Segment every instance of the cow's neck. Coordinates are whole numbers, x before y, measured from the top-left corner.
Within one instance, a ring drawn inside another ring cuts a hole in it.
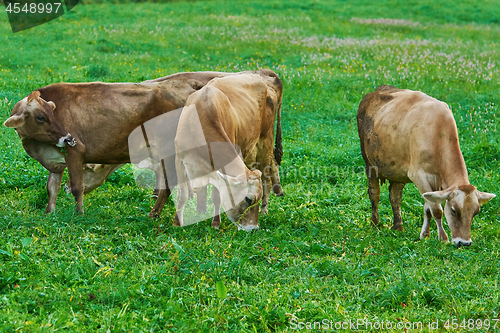
[[[445,189],[452,187],[469,184],[467,169],[461,152],[458,146],[454,149],[445,150],[448,152],[441,155],[441,162],[440,164],[441,168],[440,172],[442,180],[440,188]]]

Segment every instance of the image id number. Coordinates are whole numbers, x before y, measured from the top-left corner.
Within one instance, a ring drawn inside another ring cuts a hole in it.
[[[444,324],[444,328],[448,329],[457,330],[459,327],[465,330],[482,329],[488,329],[492,328],[496,330],[499,319],[492,319],[491,321],[488,319],[483,320],[479,319],[476,320],[472,319],[464,319],[461,321],[457,319],[451,319],[453,320],[448,319]]]
[[[9,3],[6,8],[6,12],[10,13],[14,13],[16,14],[21,12],[33,14],[51,13],[53,12],[58,13],[59,8],[60,10],[61,3],[45,3],[47,4],[41,3],[26,3],[21,7],[22,3]]]

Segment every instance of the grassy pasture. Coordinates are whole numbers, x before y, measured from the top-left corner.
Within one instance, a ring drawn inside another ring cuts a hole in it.
[[[56,214],[45,215],[47,171],[25,153],[13,129],[0,128],[0,330],[33,332],[72,331],[105,332],[196,331],[291,332],[300,322],[365,320],[391,322],[395,327],[381,331],[403,332],[404,324],[422,322],[422,331],[445,332],[445,321],[456,319],[459,331],[500,331],[494,320],[500,319],[499,198],[494,198],[474,220],[472,231],[473,246],[462,249],[438,242],[435,225],[431,226],[431,238],[421,241],[418,237],[423,217],[423,201],[413,184],[406,185],[403,200],[404,234],[390,231],[392,217],[387,186],[383,186],[380,211],[382,230],[370,228],[370,207],[357,134],[355,115],[361,97],[383,83],[421,91],[447,102],[454,113],[471,182],[480,190],[500,194],[500,144],[497,133],[500,78],[500,7],[497,1],[415,1],[363,1],[260,0],[157,3],[95,4],[79,5],[58,20],[12,35],[5,12],[0,5],[0,117],[4,122],[17,101],[38,87],[58,82],[107,81],[140,81],[182,71],[274,69],[285,82],[282,115],[285,153],[280,174],[286,197],[271,199],[269,215],[260,218],[261,229],[252,235],[237,231],[224,217],[222,230],[212,230],[209,220],[183,229],[171,227],[174,210],[172,203],[156,221],[146,217],[153,202],[150,191],[136,187],[130,166],[114,173],[103,186],[85,197],[86,214],[74,214],[74,199],[60,191]],[[437,331],[427,326],[438,321]]]

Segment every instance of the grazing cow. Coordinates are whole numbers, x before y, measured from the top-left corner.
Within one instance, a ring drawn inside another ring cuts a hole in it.
[[[190,96],[180,116],[175,141],[176,157],[175,161],[177,176],[179,182],[177,212],[174,223],[183,226],[183,209],[188,196],[188,184],[195,190],[202,189],[209,184],[213,184],[212,198],[215,208],[212,226],[218,228],[220,224],[219,210],[221,202],[230,220],[238,224],[238,228],[248,231],[258,229],[258,203],[262,197],[262,208],[267,210],[268,200],[272,183],[275,194],[282,195],[278,172],[276,164],[282,153],[276,152],[281,146],[279,128],[277,132],[276,148],[273,156],[274,126],[276,115],[279,120],[282,90],[282,83],[273,71],[261,71],[257,73],[246,73],[214,79],[201,89]],[[249,170],[248,165],[258,166],[256,170]]]
[[[230,75],[232,73],[199,72],[197,73],[181,73],[141,83],[67,83],[53,84],[36,90],[15,105],[10,118],[3,122],[5,126],[15,128],[28,154],[36,159],[50,172],[47,186],[49,201],[46,212],[54,211],[56,197],[60,187],[64,168],[68,168],[71,190],[77,202],[77,210],[83,211],[84,175],[84,163],[113,164],[129,163],[127,139],[131,131],[142,123],[158,115],[184,106],[185,101],[190,94],[199,89],[214,77]],[[160,191],[168,197],[169,189]]]
[[[440,203],[445,202],[444,214],[451,230],[453,243],[467,246],[471,245],[471,226],[473,217],[479,212],[481,206],[496,195],[478,191],[469,181],[466,166],[460,149],[456,124],[452,113],[447,104],[431,97],[421,92],[398,89],[391,86],[379,86],[376,91],[365,95],[359,106],[357,117],[358,131],[361,143],[361,152],[366,165],[372,213],[372,225],[377,226],[379,222],[378,205],[380,198],[379,181],[389,180],[390,201],[394,215],[393,230],[403,230],[401,203],[403,187],[412,181],[425,199],[424,212],[424,220],[420,236],[421,240],[430,235],[430,221],[432,217],[436,220],[439,239],[448,243],[448,237],[442,226],[443,210]]]

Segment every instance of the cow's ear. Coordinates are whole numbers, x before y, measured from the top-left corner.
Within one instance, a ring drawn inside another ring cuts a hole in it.
[[[12,128],[17,128],[23,125],[25,121],[24,113],[20,115],[14,115],[9,118],[4,122],[4,126]]]
[[[249,179],[256,180],[260,180],[262,175],[262,172],[259,170],[253,170],[250,174]]]
[[[480,205],[482,205],[486,203],[490,200],[496,196],[495,194],[484,192],[477,191],[478,200]]]
[[[57,109],[56,108],[56,106],[54,102],[50,101],[47,102],[52,109],[53,110]]]
[[[428,201],[432,203],[440,204],[448,199],[450,195],[452,192],[452,190],[442,190],[444,191],[439,191],[429,192],[423,193],[422,196]]]

